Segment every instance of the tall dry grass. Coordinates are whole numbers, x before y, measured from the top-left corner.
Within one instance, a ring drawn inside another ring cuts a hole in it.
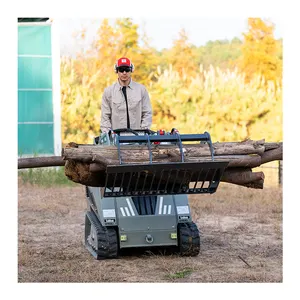
[[[150,74],[145,84],[149,92],[153,108],[153,130],[164,129],[168,131],[174,127],[185,133],[197,133],[207,131],[211,134],[213,141],[238,141],[246,138],[257,139],[264,138],[268,141],[282,141],[282,91],[280,82],[265,82],[263,77],[259,76],[254,77],[249,83],[245,83],[245,77],[238,69],[232,70],[224,70],[211,66],[207,70],[200,66],[196,75],[191,76],[186,72],[179,74],[171,65],[167,68],[158,67],[156,71]],[[101,68],[93,74],[88,74],[88,63],[83,60],[81,64],[71,59],[62,59],[61,66],[61,83],[62,125],[63,143],[71,142],[84,143],[90,143],[95,135],[99,134],[100,129],[101,101],[104,88],[115,81],[117,77],[112,76],[109,72],[101,72]]]
[[[163,71],[158,68],[156,76],[157,82],[150,82],[149,89],[154,109],[154,129],[176,127],[182,132],[190,133],[208,131],[214,140],[223,141],[238,141],[247,138],[258,139],[264,138],[268,141],[282,141],[282,91],[279,82],[275,83],[271,81],[266,83],[263,77],[259,76],[254,77],[249,83],[245,83],[245,76],[238,69],[225,71],[211,66],[207,71],[200,66],[198,74],[191,78],[186,75],[182,78],[171,67]]]

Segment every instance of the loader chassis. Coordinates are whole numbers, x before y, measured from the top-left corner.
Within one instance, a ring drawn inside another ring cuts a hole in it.
[[[121,129],[95,138],[95,146],[104,147],[112,144],[118,147],[120,162],[120,166],[108,166],[106,172],[106,182],[104,187],[92,187],[86,186],[86,195],[88,206],[85,218],[85,244],[90,253],[97,259],[114,258],[118,257],[120,250],[132,248],[173,247],[177,253],[186,256],[198,256],[200,249],[200,235],[197,226],[192,220],[188,198],[188,194],[212,193],[216,191],[223,172],[228,163],[219,163],[213,162],[213,151],[212,155],[212,162],[194,163],[185,163],[183,155],[181,163],[160,164],[152,162],[151,147],[154,142],[178,143],[182,152],[182,140],[196,140],[211,143],[208,133],[201,135],[176,135],[176,137],[155,135],[152,131]],[[132,144],[147,143],[149,148],[149,163],[141,165],[127,165],[122,162],[121,153],[121,146]]]

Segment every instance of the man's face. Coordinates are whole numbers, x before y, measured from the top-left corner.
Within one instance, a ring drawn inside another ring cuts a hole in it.
[[[126,80],[130,79],[131,75],[131,68],[129,67],[123,66],[118,68],[118,75],[119,79],[123,81],[128,81]]]

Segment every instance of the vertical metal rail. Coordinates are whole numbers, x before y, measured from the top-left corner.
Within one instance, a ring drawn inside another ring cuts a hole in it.
[[[138,172],[137,175],[137,177],[135,185],[134,191],[137,191],[137,188],[140,177],[140,172]]]
[[[202,184],[200,190],[202,190],[204,185],[204,183],[205,183],[209,173],[210,169],[209,167],[207,171],[206,169],[206,172],[204,180],[203,179]]]
[[[128,194],[129,189],[132,177],[132,172],[130,172],[130,176],[127,188],[126,193]]]
[[[178,139],[178,142],[175,144],[178,144],[180,151],[181,158],[181,162],[184,162],[184,155],[182,145],[181,139],[179,134],[177,132],[175,133]]]
[[[118,151],[119,162],[121,166],[122,163],[122,160],[120,148],[119,136],[118,133],[115,137],[116,139],[116,143]]]
[[[200,172],[198,172],[198,174],[197,179],[194,185],[193,193],[194,192],[195,192],[196,187],[199,180],[201,173],[202,175],[203,170],[202,168]]]
[[[142,188],[142,194],[144,191],[145,185],[148,175],[147,171],[144,179],[144,182]]]
[[[178,189],[178,193],[180,191],[184,180],[185,179],[187,170],[184,170],[184,173],[183,178],[180,183],[180,185]]]
[[[122,192],[124,192],[123,181],[124,183],[125,172],[124,174],[123,172],[122,177],[120,185],[120,189],[119,191],[120,193],[122,189]]]
[[[171,174],[172,170],[169,170],[167,180],[165,186],[164,193],[167,193],[167,188]]]
[[[211,154],[212,160],[213,162],[214,160],[214,150],[212,144],[211,138],[209,133],[207,132],[203,133],[205,134],[207,138],[207,142],[209,146]]]
[[[161,171],[161,174],[158,184],[156,191],[156,194],[158,192],[162,178],[163,177],[164,169]]]
[[[149,193],[151,193],[153,184],[156,174],[156,172],[154,172],[153,175],[149,190]]]
[[[149,162],[152,163],[152,154],[150,140],[148,133],[146,133],[147,140],[147,144],[149,152]]]
[[[214,169],[212,179],[210,181],[208,189],[209,187],[209,189],[212,188],[213,188],[213,183],[215,182],[215,178],[217,171],[217,169]]]
[[[179,170],[177,168],[176,172],[176,176],[172,186],[171,193],[173,193],[175,185],[175,183],[178,177]]]

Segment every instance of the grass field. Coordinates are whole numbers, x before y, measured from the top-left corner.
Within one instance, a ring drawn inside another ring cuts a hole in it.
[[[190,197],[190,203],[193,219],[196,223],[201,233],[201,251],[197,257],[183,257],[149,252],[123,256],[118,259],[110,260],[96,261],[84,247],[84,218],[86,207],[85,195],[83,186],[64,181],[54,185],[32,184],[19,174],[18,199],[18,282],[25,282],[282,282],[283,278],[282,265],[282,190],[281,186],[266,187],[262,190],[249,189],[229,184],[221,183],[217,192],[212,195],[195,195]],[[47,178],[51,177],[50,172]]]

